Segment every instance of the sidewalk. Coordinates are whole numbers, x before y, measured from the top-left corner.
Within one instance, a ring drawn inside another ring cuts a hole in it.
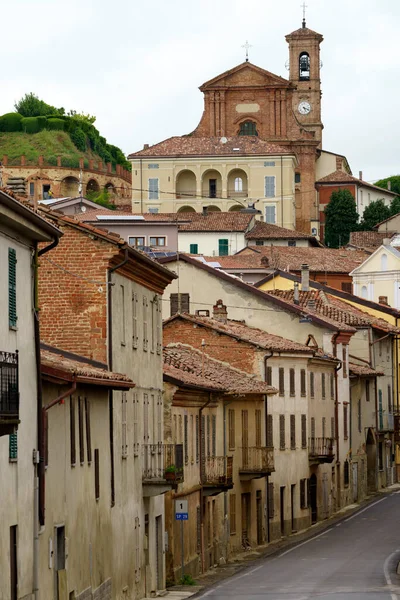
[[[369,496],[360,503],[348,505],[340,510],[331,517],[314,525],[307,529],[287,537],[274,541],[267,545],[259,546],[254,548],[249,551],[238,554],[232,557],[227,564],[215,567],[209,570],[205,573],[196,577],[196,586],[175,586],[168,588],[166,595],[162,596],[168,600],[184,600],[187,598],[196,596],[205,589],[230,577],[243,570],[256,561],[278,553],[282,550],[287,549],[311,538],[317,534],[323,531],[372,503],[381,495],[400,491],[400,484],[396,483]]]

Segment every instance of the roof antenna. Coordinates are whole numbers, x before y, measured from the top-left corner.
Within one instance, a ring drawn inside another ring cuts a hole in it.
[[[305,29],[306,27],[306,8],[308,7],[304,1],[302,5],[301,6],[303,10],[303,15],[302,28]]]

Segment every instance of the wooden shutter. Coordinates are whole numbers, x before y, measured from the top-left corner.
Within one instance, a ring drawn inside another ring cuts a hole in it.
[[[332,374],[330,374],[330,395],[332,400],[334,400],[335,396],[334,376],[333,374]]]
[[[272,385],[272,367],[268,366],[266,370],[266,382],[268,385]]]
[[[368,380],[365,381],[365,385],[366,401],[369,402],[370,400],[370,381]]]
[[[345,345],[342,348],[342,361],[343,377],[346,378],[347,376],[347,349]]]
[[[212,456],[215,457],[216,455],[216,416],[214,415],[212,415]]]
[[[91,464],[92,460],[91,436],[91,432],[90,409],[90,400],[86,398],[85,399],[85,410],[86,432],[86,438],[87,458],[88,464]]]
[[[17,262],[16,255],[16,250],[12,248],[8,248],[8,286],[9,301],[8,305],[9,311],[9,327],[14,328],[17,326],[17,316],[16,293],[16,266]]]
[[[334,439],[335,439],[335,418],[333,417],[331,417],[331,438]]]
[[[136,292],[133,292],[132,295],[132,346],[135,350],[138,346],[138,296]]]
[[[190,311],[190,295],[187,293],[180,294],[181,311],[179,312],[185,313],[189,313]]]
[[[190,313],[190,295],[187,293],[174,293],[170,295],[170,315],[172,316],[175,314],[184,312],[185,313]]]
[[[157,354],[161,354],[162,346],[162,310],[160,298],[157,295],[156,306],[156,350]]]
[[[322,417],[322,438],[325,438],[326,436],[326,417]]]
[[[269,414],[267,416],[267,435],[266,446],[271,448],[274,446],[273,439],[273,415]]]
[[[313,398],[314,398],[315,394],[315,380],[314,373],[312,372],[310,372],[310,397]]]
[[[227,239],[219,239],[218,242],[218,248],[219,256],[227,256],[229,253],[229,240]]]
[[[206,424],[205,415],[201,415],[201,434],[200,438],[201,446],[201,469],[203,472],[205,467],[206,447],[206,433],[205,428],[206,430]]]
[[[135,563],[135,582],[139,582],[141,578],[141,570],[140,539],[140,522],[139,517],[135,517],[134,534],[134,541]]]
[[[295,450],[296,448],[296,440],[295,421],[295,415],[293,414],[291,415],[290,416],[290,439],[291,449]]]
[[[196,549],[197,553],[200,553],[201,549],[201,510],[200,506],[197,506],[196,509]]]
[[[313,417],[311,417],[311,438],[314,439],[315,437],[315,418]]]
[[[284,396],[284,391],[285,393],[284,386],[284,369],[285,368],[281,367],[279,369],[279,394],[280,396]]]
[[[280,434],[280,449],[284,450],[285,448],[285,415],[280,414],[282,415],[279,416]]]
[[[188,462],[188,417],[185,413],[184,418],[184,457],[185,463],[187,466]]]
[[[79,449],[80,463],[83,464],[84,462],[84,439],[83,420],[84,422],[83,415],[83,400],[79,395],[78,400],[78,416],[79,438]]]
[[[322,399],[325,399],[326,397],[326,378],[325,373],[322,373],[321,376],[321,383]]]
[[[300,482],[300,507],[301,509],[305,509],[307,507],[306,502],[306,479],[301,479]]]
[[[95,497],[97,501],[100,497],[100,483],[99,462],[99,449],[95,449],[94,452],[94,456],[95,476]]]
[[[190,244],[190,254],[198,254],[198,244]]]
[[[157,443],[161,443],[163,440],[163,396],[161,391],[159,391],[157,395],[157,428],[156,432],[157,438]]]
[[[139,401],[138,392],[135,391],[133,394],[133,448],[134,456],[137,456],[139,453],[139,447],[140,443],[139,438]]]
[[[143,420],[144,424],[143,435],[143,441],[146,445],[149,441],[149,403],[148,394],[144,392],[143,399]]]
[[[196,415],[196,426],[195,424],[196,430],[196,463],[200,462],[199,461],[200,450],[199,443],[199,417],[200,416]]]
[[[392,411],[392,400],[391,385],[388,385],[388,411],[391,415]]]
[[[306,396],[306,371],[305,369],[301,369],[300,374],[301,392],[301,396],[304,397]]]
[[[231,451],[235,448],[235,410],[233,409],[229,409],[228,412],[228,446]]]
[[[48,466],[49,462],[49,451],[48,430],[48,411],[43,411],[43,424],[44,446],[44,456],[45,466]]]
[[[16,462],[18,458],[18,441],[17,432],[15,432],[9,435],[9,458],[10,462]]]
[[[345,292],[350,294],[354,293],[353,292],[352,286],[353,287],[351,282],[342,282],[341,285],[341,290]]]
[[[301,440],[302,448],[306,448],[307,446],[307,418],[305,414],[301,414]]]
[[[121,398],[121,418],[122,424],[121,422],[122,427],[121,434],[121,444],[122,458],[126,458],[128,453],[127,452],[127,393],[122,391]]]
[[[248,446],[248,410],[242,410],[241,414],[242,416],[242,446],[245,448],[249,447]]]
[[[76,450],[75,427],[75,398],[72,396],[70,396],[70,458],[71,466],[75,466],[76,462]]]
[[[290,396],[295,396],[295,369],[291,368],[289,372],[290,374]]]
[[[143,296],[143,350],[146,351],[148,350],[148,300],[146,296]]]
[[[262,444],[261,425],[261,410],[256,408],[255,413],[255,443],[256,447],[260,448]]]
[[[236,534],[236,494],[230,494],[229,497],[229,516],[230,534],[232,535]]]
[[[347,403],[343,405],[343,421],[344,435],[344,439],[348,440],[348,407]]]
[[[274,485],[271,481],[268,484],[268,515],[269,519],[273,519],[274,517]]]

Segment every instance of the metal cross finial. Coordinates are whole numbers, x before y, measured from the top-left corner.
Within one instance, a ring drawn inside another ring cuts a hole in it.
[[[242,44],[242,48],[245,48],[246,52],[246,62],[250,61],[249,60],[249,52],[248,54],[249,48],[253,47],[249,43],[247,39],[246,42],[243,46]]]
[[[306,26],[306,8],[308,7],[304,1],[302,5],[301,6],[303,10],[303,22],[302,24],[304,29]]]

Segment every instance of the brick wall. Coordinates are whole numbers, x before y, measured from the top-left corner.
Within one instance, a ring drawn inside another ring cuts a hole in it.
[[[100,239],[96,239],[69,226],[62,226],[63,235],[57,247],[40,258],[39,281],[39,296],[41,341],[62,349],[73,352],[92,359],[107,363],[107,293],[106,276],[109,259],[118,252],[118,247]]]
[[[249,373],[258,373],[257,358],[255,350],[253,346],[230,337],[205,328],[196,326],[192,323],[181,320],[176,320],[164,325],[163,333],[163,341],[164,345],[171,343],[181,343],[190,345],[198,350],[202,350],[202,339],[206,343],[204,350],[206,354],[218,360],[229,362],[231,366],[242,370]]]

